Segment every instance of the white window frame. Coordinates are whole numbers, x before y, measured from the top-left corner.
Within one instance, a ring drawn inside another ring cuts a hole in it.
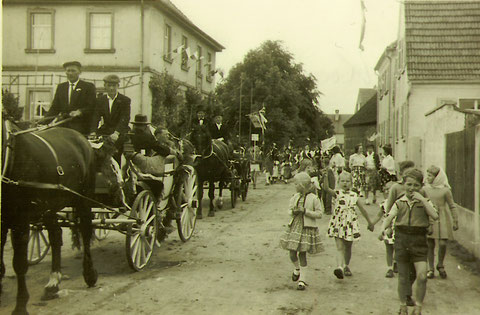
[[[86,47],[84,50],[85,53],[115,53],[114,42],[114,27],[115,29],[114,20],[114,12],[110,10],[88,10],[86,17]],[[99,48],[101,49],[91,47],[91,26],[92,28],[91,21],[93,14],[109,14],[111,18],[110,27],[111,34],[110,35],[110,48]]]
[[[31,105],[32,99],[32,93],[39,92],[49,92],[50,96],[50,101],[48,102],[50,105],[53,100],[53,89],[48,87],[46,88],[31,87],[27,87],[27,94],[26,92],[27,98],[27,104],[24,114],[26,120],[30,120],[36,118],[43,117],[41,116],[37,116],[35,112],[36,110],[35,106],[34,105],[32,109],[32,103]]]
[[[463,109],[460,104],[462,100],[468,101],[472,101],[474,102],[474,106],[473,110],[480,110],[480,97],[478,98],[458,98],[457,107],[461,109]],[[466,107],[465,109],[467,109]],[[468,109],[470,109],[469,107]]]
[[[171,63],[173,62],[172,51],[172,26],[165,22],[164,27],[165,25],[164,34],[164,53],[163,57],[165,61]]]
[[[42,9],[27,9],[27,47],[25,50],[26,53],[55,53],[55,9]],[[38,49],[33,47],[33,18],[35,14],[50,14],[51,18],[51,43],[50,48],[44,48]]]

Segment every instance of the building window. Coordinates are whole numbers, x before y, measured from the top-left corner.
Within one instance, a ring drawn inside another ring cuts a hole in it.
[[[97,53],[101,52],[106,53],[111,53],[115,52],[113,45],[113,13],[109,12],[89,12],[87,16],[87,47],[84,52],[92,52]]]
[[[207,62],[205,66],[207,67],[206,81],[211,82],[213,81],[212,64],[212,55],[209,51],[207,54]]]
[[[188,40],[186,36],[182,36],[182,55],[181,66],[182,70],[188,71],[188,62],[189,58],[188,54],[189,50],[188,45]]]
[[[196,59],[197,57],[196,63],[197,61],[196,68],[197,76],[200,77],[202,76],[202,53],[202,48],[201,46],[197,46]]]
[[[50,89],[28,89],[28,104],[27,109],[25,112],[25,119],[27,120],[40,118],[45,116],[51,105],[52,99],[52,94]]]
[[[469,109],[480,110],[480,99],[459,99],[458,105],[460,109]]]
[[[171,63],[173,59],[172,58],[172,29],[170,25],[166,24],[165,25],[164,44],[164,60],[169,62]]]
[[[51,53],[55,52],[54,49],[54,10],[43,10],[41,11],[29,11],[28,14],[29,23],[28,34],[28,40],[26,52],[32,52]]]

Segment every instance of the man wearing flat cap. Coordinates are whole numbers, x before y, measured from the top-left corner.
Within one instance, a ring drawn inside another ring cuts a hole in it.
[[[81,72],[81,64],[77,61],[71,61],[63,64],[67,78],[67,82],[60,83],[57,87],[51,107],[46,115],[47,117],[56,116],[60,114],[64,114],[74,118],[73,120],[61,126],[76,130],[83,134],[88,135],[91,131],[93,115],[94,114],[96,98],[96,90],[94,84],[79,79]]]
[[[131,106],[131,99],[124,95],[118,92],[120,80],[118,76],[114,74],[104,77],[104,84],[106,92],[107,93],[98,97],[95,112],[94,126],[96,127],[96,132],[98,135],[109,136],[113,142],[116,142],[120,136],[125,135],[129,130],[129,126]]]

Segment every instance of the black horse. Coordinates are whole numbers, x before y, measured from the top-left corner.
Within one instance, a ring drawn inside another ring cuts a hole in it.
[[[219,182],[219,196],[222,197],[222,192],[224,184],[231,178],[231,173],[228,165],[231,152],[227,144],[219,140],[212,140],[208,127],[201,125],[194,128],[190,136],[190,140],[195,147],[196,153],[200,155],[195,161],[195,166],[198,176],[198,199],[197,218],[201,220],[202,216],[203,182],[208,181],[209,185],[209,190],[208,194],[210,201],[209,216],[214,216],[215,210],[214,202],[215,194],[215,182]]]
[[[74,207],[75,216],[78,220],[83,242],[84,253],[83,262],[83,277],[89,287],[94,286],[97,280],[97,273],[93,266],[90,250],[90,242],[92,234],[92,212],[87,200],[67,191],[69,189],[88,197],[92,197],[95,181],[93,149],[83,135],[71,129],[57,127],[43,130],[22,133],[11,120],[2,119],[2,179],[1,218],[1,264],[0,285],[5,273],[3,255],[8,229],[12,232],[13,267],[17,277],[17,294],[16,307],[12,314],[28,314],[26,307],[29,297],[25,277],[28,269],[27,256],[27,248],[29,237],[29,223],[41,220],[47,226],[52,252],[52,268],[49,282],[46,286],[44,296],[48,297],[56,294],[60,280],[62,233],[56,219],[56,212],[68,206]],[[12,130],[15,134],[6,134]]]

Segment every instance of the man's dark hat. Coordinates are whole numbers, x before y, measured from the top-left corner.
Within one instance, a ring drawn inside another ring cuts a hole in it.
[[[118,84],[120,83],[120,79],[117,75],[113,74],[111,74],[107,76],[102,80],[106,83],[111,83]]]
[[[148,117],[146,115],[140,114],[136,114],[138,115],[135,115],[134,121],[133,121],[129,123],[135,124],[146,125],[151,124],[148,121]]]
[[[80,62],[76,61],[67,61],[69,62],[65,62],[63,65],[63,68],[65,68],[69,66],[76,66],[80,68],[82,67]]]

